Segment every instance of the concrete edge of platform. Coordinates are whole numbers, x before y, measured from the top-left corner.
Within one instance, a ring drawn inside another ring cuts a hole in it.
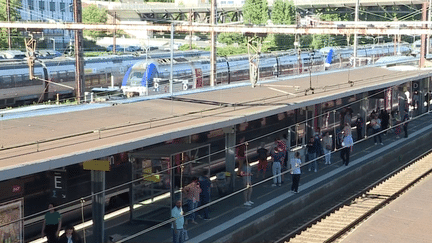
[[[422,147],[426,147],[428,143],[424,143],[432,138],[432,124],[410,134],[413,140],[400,139],[375,151],[359,159],[354,160],[348,167],[340,167],[299,187],[300,191],[311,190],[308,194],[299,197],[273,210],[265,215],[242,226],[237,227],[240,222],[244,222],[256,215],[262,213],[269,208],[273,207],[282,202],[295,195],[290,192],[285,193],[234,218],[220,225],[189,240],[188,242],[205,242],[210,240],[220,242],[245,242],[248,238],[266,231],[271,226],[281,222],[294,219],[301,211],[305,209],[304,205],[316,206],[319,201],[330,199],[341,190],[348,190],[348,184],[354,184],[360,180],[362,176],[369,175],[375,172],[378,168],[382,169],[395,167],[398,161],[400,162],[410,149],[411,151],[415,145],[416,150],[420,150],[417,141],[420,140]],[[408,142],[406,146],[398,152],[401,158],[397,157],[392,153],[382,153],[404,142]],[[339,179],[323,184],[323,182],[328,181],[335,176]],[[354,166],[359,166],[355,169],[345,173],[347,169]],[[382,167],[384,161],[386,166]],[[346,174],[341,176],[341,172]],[[364,161],[370,161],[365,164]],[[321,186],[316,188],[317,184]],[[221,237],[217,238],[218,234]]]

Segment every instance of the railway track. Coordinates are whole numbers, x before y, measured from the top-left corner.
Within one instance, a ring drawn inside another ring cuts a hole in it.
[[[419,156],[400,168],[394,171],[348,199],[340,203],[294,230],[278,239],[274,241],[278,243],[287,242],[294,243],[307,242],[311,243],[316,242],[339,242],[352,230],[377,211],[385,206],[409,189],[422,179],[428,176],[432,173],[432,151],[429,151]]]

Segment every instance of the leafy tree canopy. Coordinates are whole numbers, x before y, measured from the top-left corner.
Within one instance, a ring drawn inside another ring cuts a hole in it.
[[[15,29],[11,29],[11,37],[12,47],[15,48],[20,48],[24,46],[24,40],[22,34]],[[11,21],[16,21],[20,19],[19,12],[17,11],[21,6],[21,1],[19,0],[10,0],[10,17]],[[8,48],[8,36],[7,29],[5,28],[0,28],[0,49],[4,49]],[[7,21],[6,4],[6,0],[0,0],[0,21]]]
[[[267,0],[246,0],[246,1],[243,7],[243,18],[245,23],[248,24],[252,24],[257,25],[262,24],[266,24],[268,19],[269,19],[268,14],[268,4]]]
[[[245,38],[242,34],[234,33],[221,33],[219,34],[218,35],[218,42],[223,43],[229,45],[231,45],[235,43],[245,43]]]
[[[107,13],[105,9],[100,9],[95,5],[92,4],[82,9],[82,19],[83,23],[106,23],[107,19]],[[98,31],[84,30],[84,35],[87,36],[94,38],[105,36],[105,32],[101,31]]]
[[[276,0],[273,5],[273,10],[271,14],[271,19],[274,24],[284,24],[288,25],[296,23],[295,22],[296,14],[295,7],[293,1],[281,0]]]

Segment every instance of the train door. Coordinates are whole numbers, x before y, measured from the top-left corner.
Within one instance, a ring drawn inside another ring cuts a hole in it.
[[[227,60],[227,83],[230,84],[231,80],[231,75],[229,62]]]
[[[276,62],[273,66],[273,76],[279,77],[279,58],[276,57],[275,60],[276,58]]]
[[[203,87],[203,76],[202,69],[200,68],[194,68],[193,70],[194,72],[194,76],[193,74],[194,80],[194,88],[199,88]]]
[[[227,71],[226,62],[219,62],[220,63],[217,63],[216,74],[216,78],[215,85],[225,83],[227,82],[227,75],[228,77]]]

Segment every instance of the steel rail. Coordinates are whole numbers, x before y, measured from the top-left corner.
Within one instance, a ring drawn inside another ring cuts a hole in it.
[[[275,243],[280,243],[285,242],[306,230],[312,225],[320,221],[334,212],[346,205],[348,205],[357,198],[360,197],[377,186],[386,182],[390,178],[395,175],[424,158],[432,155],[432,150],[430,150],[425,152],[389,173],[376,181],[359,192],[351,196],[347,199],[340,203],[336,205],[310,220],[299,227],[295,230],[289,233],[275,241]],[[377,205],[373,207],[366,212],[361,216],[338,231],[325,241],[323,242],[334,242],[342,236],[367,218],[374,213],[388,204],[410,188],[419,181],[432,173],[432,169],[429,169],[403,187],[395,193],[390,196]]]

